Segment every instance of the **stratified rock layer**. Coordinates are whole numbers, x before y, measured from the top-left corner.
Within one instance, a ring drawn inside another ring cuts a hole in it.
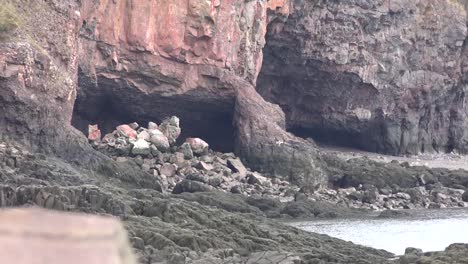
[[[351,1],[294,1],[290,16],[272,16],[272,21],[269,25],[262,70],[257,83],[257,89],[267,100],[280,105],[286,114],[288,128],[304,136],[312,136],[325,142],[363,148],[372,151],[401,154],[437,151],[468,151],[466,91],[468,82],[467,12],[467,1],[426,0],[412,1],[397,0]]]

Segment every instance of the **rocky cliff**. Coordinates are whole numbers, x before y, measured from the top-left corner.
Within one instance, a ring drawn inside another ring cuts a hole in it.
[[[467,151],[467,110],[465,94],[467,87],[467,1],[448,0],[414,1],[395,0],[389,1],[351,1],[295,1],[288,17],[276,16],[269,25],[262,70],[258,82],[257,89],[267,100],[279,104],[286,113],[287,125],[289,129],[301,135],[312,136],[321,141],[394,154],[413,154],[421,152]]]

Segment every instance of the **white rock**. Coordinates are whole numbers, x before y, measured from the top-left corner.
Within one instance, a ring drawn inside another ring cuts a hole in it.
[[[150,154],[150,145],[146,140],[142,139],[139,139],[132,143],[133,147],[132,150],[132,154],[137,155],[146,155]]]

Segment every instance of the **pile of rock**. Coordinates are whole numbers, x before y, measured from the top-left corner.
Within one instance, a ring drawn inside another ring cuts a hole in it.
[[[293,200],[299,193],[304,196],[314,201],[324,201],[345,206],[351,208],[361,208],[374,210],[428,208],[467,207],[468,194],[464,194],[465,190],[445,187],[439,183],[427,184],[412,188],[378,188],[372,185],[366,184],[345,189],[327,189],[311,190],[305,187],[300,188],[286,181],[264,176],[245,167],[239,158],[232,153],[219,153],[210,149],[208,143],[199,138],[188,138],[178,147],[177,140],[181,133],[179,118],[173,116],[163,121],[159,126],[150,121],[147,128],[141,127],[136,123],[119,125],[112,133],[105,135],[101,140],[101,133],[96,125],[89,125],[89,139],[95,148],[109,155],[119,162],[136,162],[142,169],[158,178],[164,191],[176,193],[191,192],[204,192],[216,189],[228,192],[247,195],[260,195],[265,197],[278,198],[283,201]]]
[[[253,172],[246,168],[240,159],[232,153],[221,153],[211,150],[206,142],[199,138],[187,138],[184,143],[177,147],[176,143],[181,131],[178,118],[174,116],[163,121],[159,126],[150,121],[147,128],[141,127],[136,123],[119,125],[112,133],[105,135],[101,140],[99,128],[95,125],[90,125],[88,138],[95,148],[109,155],[119,162],[127,162],[132,161],[136,163],[145,171],[160,179],[163,190],[175,193],[190,192],[203,192],[216,189],[228,192],[250,195],[256,194],[266,196],[286,198],[285,200],[292,200],[295,193],[299,188],[281,180],[268,178],[257,172]]]

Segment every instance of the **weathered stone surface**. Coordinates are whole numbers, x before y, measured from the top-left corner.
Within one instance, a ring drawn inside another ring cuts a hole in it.
[[[128,138],[136,139],[137,137],[137,132],[131,126],[127,125],[120,125],[116,127],[116,129],[119,134],[119,135],[124,136]]]
[[[227,163],[228,167],[234,171],[235,172],[240,173],[238,174],[242,177],[245,177],[247,173],[247,170],[243,164],[239,159],[231,159],[233,158],[229,159],[228,158]]]
[[[159,127],[160,131],[166,136],[168,140],[170,145],[171,145],[175,144],[176,140],[180,136],[181,132],[181,127],[180,129],[179,123],[180,121],[178,117],[173,116],[163,121]]]
[[[183,180],[176,185],[172,193],[175,194],[180,194],[186,192],[192,193],[201,192],[208,192],[213,190],[210,186],[198,181],[184,180]]]
[[[76,264],[80,263],[99,264],[137,264],[136,260],[129,243],[126,232],[121,224],[116,219],[80,214],[61,213],[39,209],[2,209],[0,213],[0,262],[5,263],[27,264],[34,263],[48,263],[52,264],[67,263]]]
[[[150,145],[146,140],[142,139],[138,139],[134,142],[132,142],[133,147],[132,148],[132,154],[137,155],[148,155],[151,153],[150,146]]]
[[[291,15],[277,17],[269,24],[262,70],[257,83],[257,89],[268,101],[280,104],[286,113],[287,127],[301,135],[312,136],[325,142],[363,148],[367,150],[397,154],[456,150],[467,153],[467,114],[464,100],[468,82],[467,13],[468,6],[465,1],[427,0],[410,1],[402,0],[366,0],[362,1],[294,1],[289,11]]]
[[[157,129],[153,129],[155,130],[149,130],[150,135],[150,139],[151,143],[155,145],[158,149],[159,150],[163,151],[167,150],[170,146],[168,138],[159,130]]]
[[[98,125],[89,125],[88,128],[88,140],[93,141],[91,142],[96,142],[101,140],[101,132],[98,127]]]
[[[190,146],[191,149],[194,154],[200,155],[205,154],[208,150],[209,146],[208,143],[203,140],[199,138],[187,138],[186,141]]]

